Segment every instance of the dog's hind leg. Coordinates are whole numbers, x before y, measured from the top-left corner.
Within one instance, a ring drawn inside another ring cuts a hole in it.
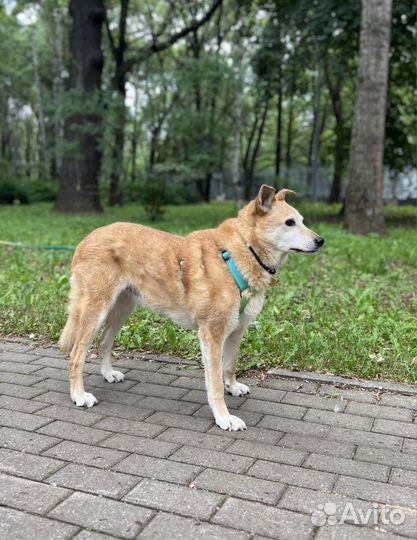
[[[129,289],[124,289],[119,295],[107,316],[104,332],[100,342],[101,370],[102,375],[105,380],[110,383],[124,381],[124,373],[112,369],[111,351],[115,336],[129,316],[133,313],[137,303],[134,293]]]
[[[209,404],[214,416],[216,424],[222,429],[232,431],[237,431],[246,429],[245,423],[239,418],[230,414],[224,400],[224,388],[222,374],[222,353],[224,337],[219,335],[219,332],[215,332],[207,328],[200,328],[199,333],[202,354],[204,362],[206,384]]]
[[[93,394],[85,392],[83,378],[83,368],[88,350],[96,334],[100,328],[106,315],[106,310],[110,308],[110,303],[98,302],[92,302],[90,299],[81,303],[80,310],[80,315],[77,326],[74,343],[70,356],[70,392],[72,401],[78,406],[84,406],[91,407],[98,402]]]
[[[240,344],[244,333],[247,327],[242,328],[238,328],[226,338],[223,350],[223,373],[226,391],[234,396],[242,396],[250,393],[249,387],[242,383],[236,382],[235,374],[237,363]]]

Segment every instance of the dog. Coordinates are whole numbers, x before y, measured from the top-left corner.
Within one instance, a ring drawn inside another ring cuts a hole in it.
[[[217,425],[224,430],[237,431],[247,429],[243,420],[230,414],[224,401],[224,389],[235,397],[251,393],[247,385],[237,382],[235,375],[239,346],[245,331],[261,311],[267,290],[272,284],[276,270],[285,263],[290,253],[317,253],[324,243],[324,239],[306,227],[299,212],[285,202],[285,196],[294,192],[287,189],[276,191],[273,187],[262,185],[256,198],[240,210],[237,217],[228,219],[216,228],[194,232],[185,237],[181,237],[137,224],[116,223],[94,230],[77,246],[72,263],[71,288],[67,321],[59,341],[60,349],[70,354],[70,393],[72,401],[79,407],[92,407],[98,400],[90,393],[84,391],[83,368],[87,352],[100,328],[105,325],[99,346],[102,376],[110,383],[123,381],[124,374],[112,368],[111,350],[115,336],[127,319],[137,307],[146,307],[169,318],[177,324],[189,329],[197,329],[204,366],[208,402]]]

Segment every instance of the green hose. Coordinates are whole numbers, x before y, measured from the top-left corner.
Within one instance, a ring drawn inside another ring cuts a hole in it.
[[[2,245],[11,247],[15,248],[34,249],[40,250],[61,251],[71,251],[71,252],[75,250],[75,246],[40,246],[25,244],[18,242],[17,243],[2,241],[0,239],[0,245]]]

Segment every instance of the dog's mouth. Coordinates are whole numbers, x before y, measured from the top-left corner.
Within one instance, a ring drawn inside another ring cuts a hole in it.
[[[290,252],[301,253],[316,253],[321,248],[317,248],[312,250],[304,250],[296,248],[290,248]]]

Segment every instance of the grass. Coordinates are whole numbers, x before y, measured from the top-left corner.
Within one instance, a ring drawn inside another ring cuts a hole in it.
[[[241,349],[241,365],[244,369],[278,366],[299,370],[311,370],[367,378],[414,382],[417,378],[417,303],[416,280],[417,244],[415,228],[402,227],[390,228],[386,236],[355,237],[347,234],[338,223],[318,222],[318,209],[303,203],[303,211],[315,219],[314,229],[326,239],[325,249],[317,256],[311,257],[292,255],[288,264],[281,270],[279,286],[269,292],[265,308],[255,324],[248,330]],[[69,289],[70,253],[41,251],[0,247],[0,334],[5,335],[34,335],[40,339],[56,341],[65,321],[65,307]],[[50,204],[38,204],[27,207],[0,207],[0,240],[46,245],[75,244],[96,227],[119,220],[146,223],[145,213],[140,205],[108,210],[105,215],[81,217],[53,214]],[[118,344],[124,347],[182,355],[189,358],[196,358],[199,354],[196,334],[177,327],[165,318],[140,310],[130,318],[118,335]],[[163,219],[153,226],[184,235],[193,230],[215,226],[224,219],[236,213],[230,202],[182,207],[168,207]]]

